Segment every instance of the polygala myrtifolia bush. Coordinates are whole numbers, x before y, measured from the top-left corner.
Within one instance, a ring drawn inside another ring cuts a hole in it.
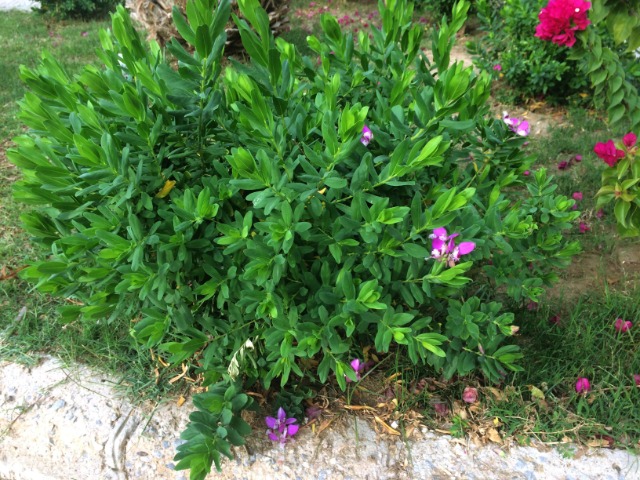
[[[562,233],[578,215],[573,200],[553,194],[556,187],[543,168],[526,177],[533,160],[522,152],[524,140],[501,120],[488,117],[489,76],[449,61],[455,34],[463,26],[469,3],[456,4],[451,21],[433,32],[431,63],[420,50],[423,27],[411,24],[413,6],[394,0],[379,3],[383,27],[369,36],[344,35],[334,17],[322,16],[323,40],[307,38],[315,57],[302,57],[290,43],[272,37],[267,16],[255,0],[238,0],[245,21],[234,17],[249,61],[222,66],[230,1],[194,0],[187,5],[187,18],[174,11],[176,27],[195,53],[173,40],[166,49],[178,62],[175,70],[156,43],[145,45],[122,7],[113,16],[112,32],[101,31],[103,68],[88,67],[73,79],[46,52],[38,69],[21,69],[29,91],[22,102],[22,118],[31,130],[8,155],[24,174],[14,191],[17,198],[39,208],[23,217],[25,228],[52,251],[47,261],[34,262],[23,274],[43,291],[72,300],[60,308],[63,321],[106,322],[132,321],[132,334],[144,348],[154,347],[172,364],[186,363],[203,376],[207,392],[194,396],[195,411],[179,448],[177,469],[191,468],[191,478],[202,478],[251,431],[239,414],[251,404],[241,385],[259,380],[267,389],[275,379],[282,387],[302,377],[320,382],[358,380],[350,360],[362,357],[362,348],[373,343],[379,352],[397,351],[415,363],[427,363],[449,377],[480,371],[493,382],[518,369],[519,349],[507,341],[516,329],[513,315],[498,302],[498,294],[512,305],[534,300],[557,278],[552,269],[567,264],[579,245],[565,241]]]

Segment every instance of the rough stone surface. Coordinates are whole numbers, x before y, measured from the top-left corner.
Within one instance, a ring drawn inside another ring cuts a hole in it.
[[[30,11],[34,8],[40,8],[40,3],[35,1],[29,0],[0,0],[0,11],[18,10],[21,11]]]
[[[115,392],[113,379],[82,366],[66,367],[54,358],[46,358],[39,366],[30,369],[11,363],[0,364],[0,480],[15,480],[111,479],[187,480],[188,472],[176,471],[173,459],[191,408],[188,403],[179,408],[173,403],[153,408],[149,406],[134,406]],[[572,449],[570,455],[542,446],[512,448],[509,452],[496,445],[478,446],[424,429],[416,440],[406,443],[396,438],[381,438],[367,422],[353,417],[346,417],[318,435],[303,427],[295,441],[283,449],[265,440],[263,432],[257,431],[246,447],[235,449],[236,459],[225,462],[223,474],[211,478],[234,479],[314,480],[381,479],[510,479],[594,479],[605,480],[640,479],[640,460],[626,451]]]

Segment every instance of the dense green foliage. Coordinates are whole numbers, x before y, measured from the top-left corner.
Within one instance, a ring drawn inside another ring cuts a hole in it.
[[[540,10],[548,0],[477,0],[476,6],[484,36],[469,46],[476,56],[474,60],[479,67],[490,72],[496,65],[500,65],[500,75],[509,87],[510,101],[522,101],[533,98],[543,98],[554,103],[564,103],[574,95],[586,91],[588,86],[587,78],[580,72],[578,60],[569,58],[569,49],[539,39],[534,36]]]
[[[114,11],[118,5],[124,4],[124,0],[40,0],[40,5],[39,12],[45,14],[50,15],[58,19],[94,19],[106,17],[108,13]]]
[[[519,348],[509,344],[514,316],[500,301],[535,301],[556,278],[553,268],[567,264],[579,245],[565,241],[562,233],[580,213],[570,210],[575,201],[554,194],[556,187],[543,169],[528,177],[523,174],[533,160],[522,152],[523,141],[501,121],[488,117],[489,76],[448,60],[455,35],[465,22],[468,1],[455,5],[451,22],[433,32],[433,63],[419,49],[423,28],[411,25],[412,8],[401,1],[379,2],[383,28],[357,37],[343,34],[335,18],[323,16],[324,43],[311,36],[307,42],[318,58],[302,57],[290,43],[272,38],[266,13],[252,0],[238,1],[244,20],[234,17],[250,62],[222,66],[229,1],[195,0],[187,5],[187,19],[174,10],[175,25],[194,53],[174,41],[166,48],[179,62],[174,71],[157,44],[145,45],[122,7],[113,16],[112,32],[101,32],[103,68],[88,67],[72,80],[46,52],[37,70],[22,69],[22,77],[31,90],[22,102],[22,118],[32,131],[18,139],[9,157],[25,174],[14,190],[17,198],[39,209],[22,217],[27,230],[51,249],[51,259],[33,264],[23,275],[45,292],[75,300],[60,309],[64,319],[91,322],[119,322],[132,319],[132,335],[145,347],[157,347],[171,364],[187,362],[202,375],[209,390],[193,399],[197,408],[178,454],[179,468],[191,468],[192,478],[201,478],[250,431],[239,414],[252,403],[242,391],[243,380],[287,385],[292,375],[324,383],[334,378],[342,388],[357,377],[348,362],[373,343],[378,351],[400,350],[414,363],[428,363],[448,377],[480,371],[492,382],[502,379],[508,370],[518,370]],[[440,226],[477,246],[458,262],[432,259],[429,235]],[[368,146],[361,141],[365,125],[374,135]]]

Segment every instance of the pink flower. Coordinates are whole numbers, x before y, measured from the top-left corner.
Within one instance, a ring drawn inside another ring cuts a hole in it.
[[[614,326],[617,332],[622,333],[627,332],[632,326],[632,322],[623,320],[622,318],[617,318],[614,324]]]
[[[567,161],[560,161],[557,166],[558,170],[564,170],[568,168],[569,164]]]
[[[590,227],[585,223],[580,221],[579,228],[580,233],[584,233],[583,234],[589,231],[590,231]]]
[[[559,315],[554,315],[549,319],[549,323],[553,324],[551,325],[559,326],[561,321],[561,319]]]
[[[493,70],[496,71],[501,71],[502,69],[501,64],[497,64],[493,66]]]
[[[611,167],[615,166],[618,160],[619,160],[625,156],[625,152],[623,150],[617,149],[613,141],[614,140],[609,140],[605,143],[599,142],[594,146],[594,151],[599,158],[600,158]]]
[[[634,374],[633,376],[636,386],[640,387],[640,374]]]
[[[564,45],[568,47],[572,47],[576,41],[575,36],[575,31],[585,30],[590,23],[587,14],[587,10],[591,7],[591,3],[583,0],[550,0],[546,7],[542,9],[539,15],[539,24],[536,28],[535,36],[544,40],[551,41],[559,45]]]
[[[578,163],[582,161],[582,155],[578,155],[580,154],[576,155],[575,156],[574,158],[575,162],[579,162]]]
[[[463,401],[471,404],[476,402],[477,401],[478,393],[476,388],[471,387],[467,386],[464,390],[462,396]]]
[[[362,131],[362,135],[360,140],[361,142],[364,146],[368,146],[368,145],[374,137],[373,134],[369,128],[365,125],[364,124]]]
[[[573,199],[577,201],[581,201],[583,199],[583,195],[582,192],[574,192],[572,196]]]
[[[630,132],[623,136],[623,143],[627,148],[631,148],[632,147],[636,144],[637,140],[637,136],[635,134]]]
[[[436,403],[435,402],[434,407],[436,414],[440,416],[444,416],[448,415],[449,411],[449,410],[448,406],[444,403]]]
[[[577,380],[575,388],[577,393],[580,394],[585,394],[591,390],[591,388],[590,383],[588,379],[584,377],[582,377]]]
[[[529,170],[525,170],[523,173],[524,176],[528,176],[530,175],[530,171]]]

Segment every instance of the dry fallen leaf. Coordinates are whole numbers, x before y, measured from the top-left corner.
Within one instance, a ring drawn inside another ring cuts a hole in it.
[[[178,399],[176,403],[177,406],[180,407],[184,404],[186,400],[184,396],[181,395]]]
[[[586,442],[589,447],[598,448],[606,448],[610,447],[610,441],[605,438],[599,438],[597,439],[592,439]]]
[[[394,435],[400,436],[400,432],[399,432],[391,427],[383,421],[380,417],[376,416],[374,416],[374,420],[383,427],[384,431],[389,434]]]
[[[317,434],[319,434],[331,425],[331,424],[334,420],[333,418],[329,418],[329,419],[324,420],[320,425],[317,430]]]
[[[489,428],[487,432],[487,436],[489,440],[495,443],[501,444],[502,442],[502,438],[499,433],[495,428]]]
[[[487,390],[494,396],[497,401],[503,401],[505,397],[503,392],[493,387],[485,387],[485,390]]]

